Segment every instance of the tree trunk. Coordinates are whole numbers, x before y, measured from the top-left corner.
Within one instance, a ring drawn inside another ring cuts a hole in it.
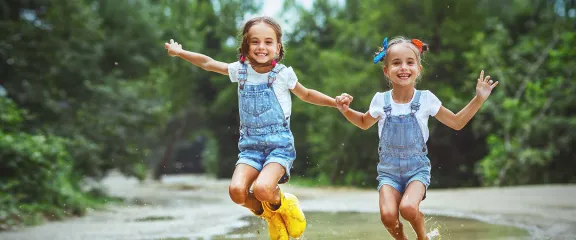
[[[155,169],[154,174],[154,180],[158,181],[162,179],[161,178],[166,168],[170,163],[172,158],[173,148],[176,143],[181,137],[183,133],[187,123],[187,118],[185,115],[180,121],[180,126],[172,135],[166,146],[162,159],[158,164]]]

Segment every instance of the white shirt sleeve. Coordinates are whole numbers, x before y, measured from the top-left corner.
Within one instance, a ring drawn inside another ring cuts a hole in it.
[[[372,117],[377,119],[385,115],[383,108],[384,106],[384,97],[383,93],[379,93],[379,92],[375,94],[371,102],[369,109],[369,113]]]
[[[442,105],[441,101],[430,91],[427,90],[426,93],[426,98],[427,103],[430,107],[428,109],[428,114],[431,116],[435,116],[438,112],[440,108]]]
[[[231,81],[232,82],[238,82],[238,70],[240,66],[240,63],[237,61],[229,64],[228,65],[228,74]]]
[[[285,80],[286,85],[287,89],[294,89],[298,81],[298,79],[292,67],[287,67],[287,68],[281,71],[281,72],[285,72],[282,74]]]

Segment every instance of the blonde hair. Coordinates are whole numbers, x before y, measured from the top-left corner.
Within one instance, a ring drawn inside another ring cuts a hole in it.
[[[389,41],[388,44],[385,56],[380,61],[385,63],[383,64],[387,64],[387,59],[388,53],[392,46],[404,43],[406,43],[411,50],[413,50],[417,57],[418,63],[421,64],[422,57],[429,49],[428,45],[425,43],[423,43],[422,48],[422,52],[420,52],[416,46],[412,41],[413,40],[400,36],[398,36]],[[378,51],[374,54],[374,56],[378,55],[383,49],[383,47],[379,47]]]
[[[388,44],[385,56],[379,61],[383,62],[383,67],[387,67],[388,61],[387,62],[388,57],[388,53],[390,50],[394,45],[405,44],[413,51],[414,51],[415,55],[416,55],[418,64],[421,65],[422,60],[424,53],[428,51],[429,49],[428,45],[426,43],[422,43],[422,49],[421,53],[420,51],[417,47],[412,41],[412,39],[409,39],[405,37],[399,36],[398,36],[389,41]],[[375,53],[374,57],[383,51],[383,47],[379,47],[379,50]],[[417,79],[420,79],[422,74],[419,75]]]

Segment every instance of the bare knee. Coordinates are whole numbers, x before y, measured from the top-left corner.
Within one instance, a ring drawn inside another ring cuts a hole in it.
[[[278,189],[277,185],[276,184],[272,184],[266,183],[258,182],[254,184],[253,188],[254,196],[259,200],[263,202],[274,202],[276,198],[276,193]]]
[[[398,212],[396,211],[391,210],[382,208],[380,211],[381,219],[381,220],[383,224],[387,229],[391,229],[395,228],[398,224],[399,220],[398,222],[399,215],[398,217]]]
[[[410,222],[413,222],[417,220],[420,215],[419,206],[415,203],[401,203],[399,209],[400,209],[400,213],[403,218]]]
[[[229,194],[232,201],[237,204],[243,205],[245,202],[248,196],[248,187],[240,184],[231,183],[229,187]]]

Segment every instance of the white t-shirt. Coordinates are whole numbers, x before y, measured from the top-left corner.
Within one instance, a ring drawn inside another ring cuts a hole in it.
[[[420,105],[420,109],[416,113],[416,117],[423,134],[424,141],[427,142],[429,135],[428,122],[429,116],[435,116],[438,112],[442,104],[440,100],[431,92],[427,90],[422,90],[419,101]],[[380,136],[386,119],[386,115],[383,109],[385,104],[384,93],[377,92],[373,98],[369,108],[370,115],[375,118],[379,118],[378,125],[378,135]],[[417,91],[415,91],[409,103],[405,103],[401,104],[395,103],[391,96],[390,98],[391,110],[391,115],[401,115],[408,114],[412,111],[410,107]]]
[[[295,88],[298,81],[297,77],[292,67],[286,67],[277,74],[276,79],[273,84],[273,88],[276,96],[280,104],[286,118],[291,117],[291,106],[292,108],[291,94],[290,90]],[[258,73],[252,68],[250,64],[247,64],[247,78],[246,85],[258,85],[268,83],[268,77],[269,73]],[[228,71],[231,82],[238,82],[238,70],[240,66],[239,61],[228,64]]]

